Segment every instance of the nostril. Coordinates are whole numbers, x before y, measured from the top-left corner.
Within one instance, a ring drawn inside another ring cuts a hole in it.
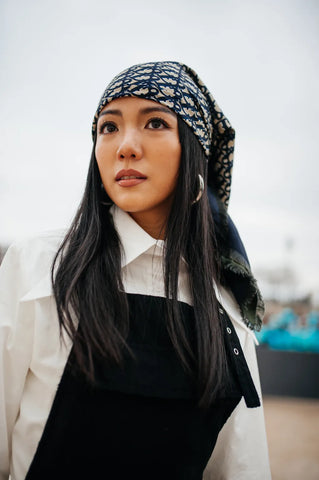
[[[130,158],[135,160],[136,159],[139,157],[139,152],[136,151],[136,154],[133,148],[127,149],[129,148],[119,148],[117,152],[118,158],[122,159],[128,159]]]

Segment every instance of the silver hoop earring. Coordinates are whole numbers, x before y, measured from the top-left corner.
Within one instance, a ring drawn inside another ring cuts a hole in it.
[[[193,204],[197,203],[200,199],[201,198],[204,191],[204,182],[203,177],[199,174],[198,173],[199,186],[199,190],[198,194],[196,198],[192,203]]]

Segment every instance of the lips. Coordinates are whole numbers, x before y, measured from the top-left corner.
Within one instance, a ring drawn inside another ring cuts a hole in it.
[[[121,169],[117,174],[115,179],[118,181],[122,179],[134,178],[141,179],[146,179],[146,176],[140,172],[132,169]]]
[[[118,184],[119,185],[123,187],[131,187],[139,184],[145,181],[147,178],[144,174],[138,171],[131,169],[123,169],[118,172],[115,178],[115,179]]]

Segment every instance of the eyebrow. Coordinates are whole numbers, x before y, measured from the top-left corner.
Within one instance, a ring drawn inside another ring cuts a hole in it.
[[[155,112],[162,112],[170,114],[174,117],[176,117],[176,114],[167,107],[163,106],[158,106],[160,107],[148,107],[141,110],[141,113],[145,114]]]
[[[176,114],[168,108],[164,106],[160,106],[156,107],[147,107],[143,109],[140,110],[140,113],[145,114],[156,112],[161,112],[171,114],[175,119],[176,115]],[[109,110],[102,111],[99,116],[107,115],[108,114],[117,115],[122,117],[123,116],[121,110],[115,109],[107,109]]]

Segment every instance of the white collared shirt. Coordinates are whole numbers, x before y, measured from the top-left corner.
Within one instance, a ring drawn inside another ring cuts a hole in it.
[[[72,345],[66,334],[61,341],[55,302],[53,298],[50,271],[53,258],[63,238],[65,232],[60,231],[43,235],[31,240],[15,244],[9,248],[0,270],[0,462],[0,480],[7,480],[11,474],[11,480],[24,480],[41,436]],[[267,446],[262,407],[248,409],[242,399],[220,433],[212,456],[204,473],[204,480],[270,480],[270,475]],[[126,213],[116,207],[112,207],[114,222],[123,246],[122,273],[125,292],[164,297],[162,259],[164,242],[151,237]],[[216,290],[219,300],[227,312],[235,328],[256,387],[260,395],[260,387],[253,333],[242,321],[238,307],[230,293],[220,287]],[[187,264],[181,259],[179,282],[179,299],[191,305],[192,301],[188,281]]]

